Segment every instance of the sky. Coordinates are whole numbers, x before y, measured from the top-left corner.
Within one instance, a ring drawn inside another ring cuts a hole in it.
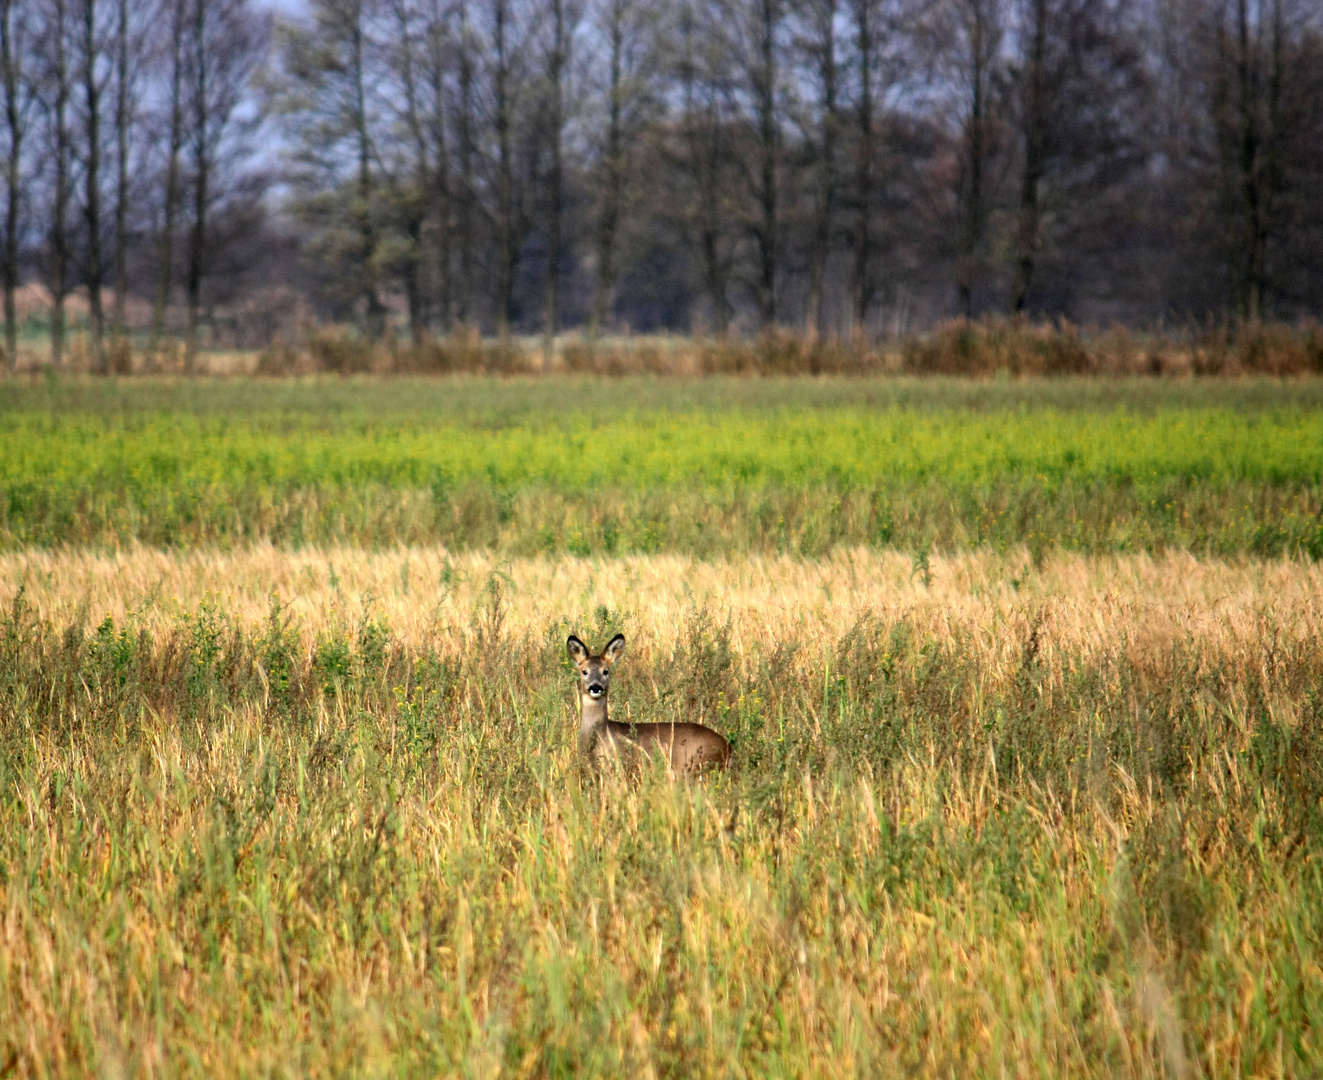
[[[306,10],[306,0],[263,0],[261,7],[263,6],[279,15],[296,15],[303,14]]]

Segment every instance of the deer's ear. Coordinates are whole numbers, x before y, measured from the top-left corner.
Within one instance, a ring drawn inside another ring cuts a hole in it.
[[[575,635],[571,634],[567,640],[567,651],[572,660],[580,664],[588,658],[588,651],[584,644]]]
[[[603,658],[609,663],[614,663],[624,651],[625,645],[625,639],[623,634],[617,634],[608,644],[603,651]]]

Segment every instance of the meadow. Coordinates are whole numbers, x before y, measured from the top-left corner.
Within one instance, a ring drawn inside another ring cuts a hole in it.
[[[348,543],[378,547],[440,542],[449,548],[578,554],[671,551],[702,555],[794,552],[811,558],[841,546],[886,545],[918,550],[987,545],[1059,546],[1096,553],[1182,548],[1215,555],[1323,555],[1323,415],[1315,382],[1191,383],[1100,381],[975,384],[949,380],[838,380],[805,389],[801,381],[609,379],[501,380],[474,377],[449,380],[262,382],[9,384],[0,395],[0,546],[138,543],[161,546]]]
[[[0,382],[6,513],[0,563],[0,1074],[19,1076],[1318,1076],[1323,1066],[1323,565],[1316,561],[1323,382],[666,379]],[[629,640],[611,692],[618,719],[700,718],[731,737],[733,769],[699,782],[590,776],[577,760],[565,634],[599,644],[618,630]],[[888,511],[891,532],[864,531]]]

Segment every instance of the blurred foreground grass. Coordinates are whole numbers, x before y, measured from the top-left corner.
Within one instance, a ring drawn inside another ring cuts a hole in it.
[[[265,550],[242,553],[23,553],[4,557],[0,661],[0,1065],[16,1075],[662,1075],[1313,1076],[1323,1070],[1323,698],[1323,571],[1308,563],[1046,556],[1036,565],[1026,549],[925,560],[855,551],[820,560],[498,559],[427,551]],[[569,627],[597,641],[620,628],[631,640],[612,692],[617,716],[701,716],[733,738],[736,767],[701,784],[594,782],[577,769],[562,642]],[[298,582],[297,604],[261,596]]]

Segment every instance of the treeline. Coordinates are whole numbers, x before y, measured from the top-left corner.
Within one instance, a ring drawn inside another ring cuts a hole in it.
[[[1323,12],[1308,0],[311,0],[299,15],[275,21],[247,0],[0,0],[4,245],[1,254],[8,363],[16,360],[22,296],[39,296],[55,363],[65,358],[69,297],[85,306],[89,365],[105,371],[124,361],[130,330],[151,356],[181,340],[186,364],[203,343],[261,345],[317,320],[354,323],[367,339],[408,333],[417,341],[461,327],[495,334],[670,329],[713,335],[796,327],[812,338],[905,333],[952,315],[1031,313],[1098,323],[1299,318],[1323,311]]]
[[[146,330],[153,355],[168,333],[181,337],[191,363],[208,317],[241,289],[265,284],[236,273],[232,258],[263,229],[263,181],[256,153],[264,109],[255,77],[270,45],[271,21],[243,0],[0,0],[0,107],[3,113],[4,241],[0,258],[7,364],[15,366],[21,318],[35,313],[49,324],[50,359],[58,368],[67,360],[71,306],[85,317],[87,361],[94,372],[127,366],[131,317],[130,309],[149,305]]]

